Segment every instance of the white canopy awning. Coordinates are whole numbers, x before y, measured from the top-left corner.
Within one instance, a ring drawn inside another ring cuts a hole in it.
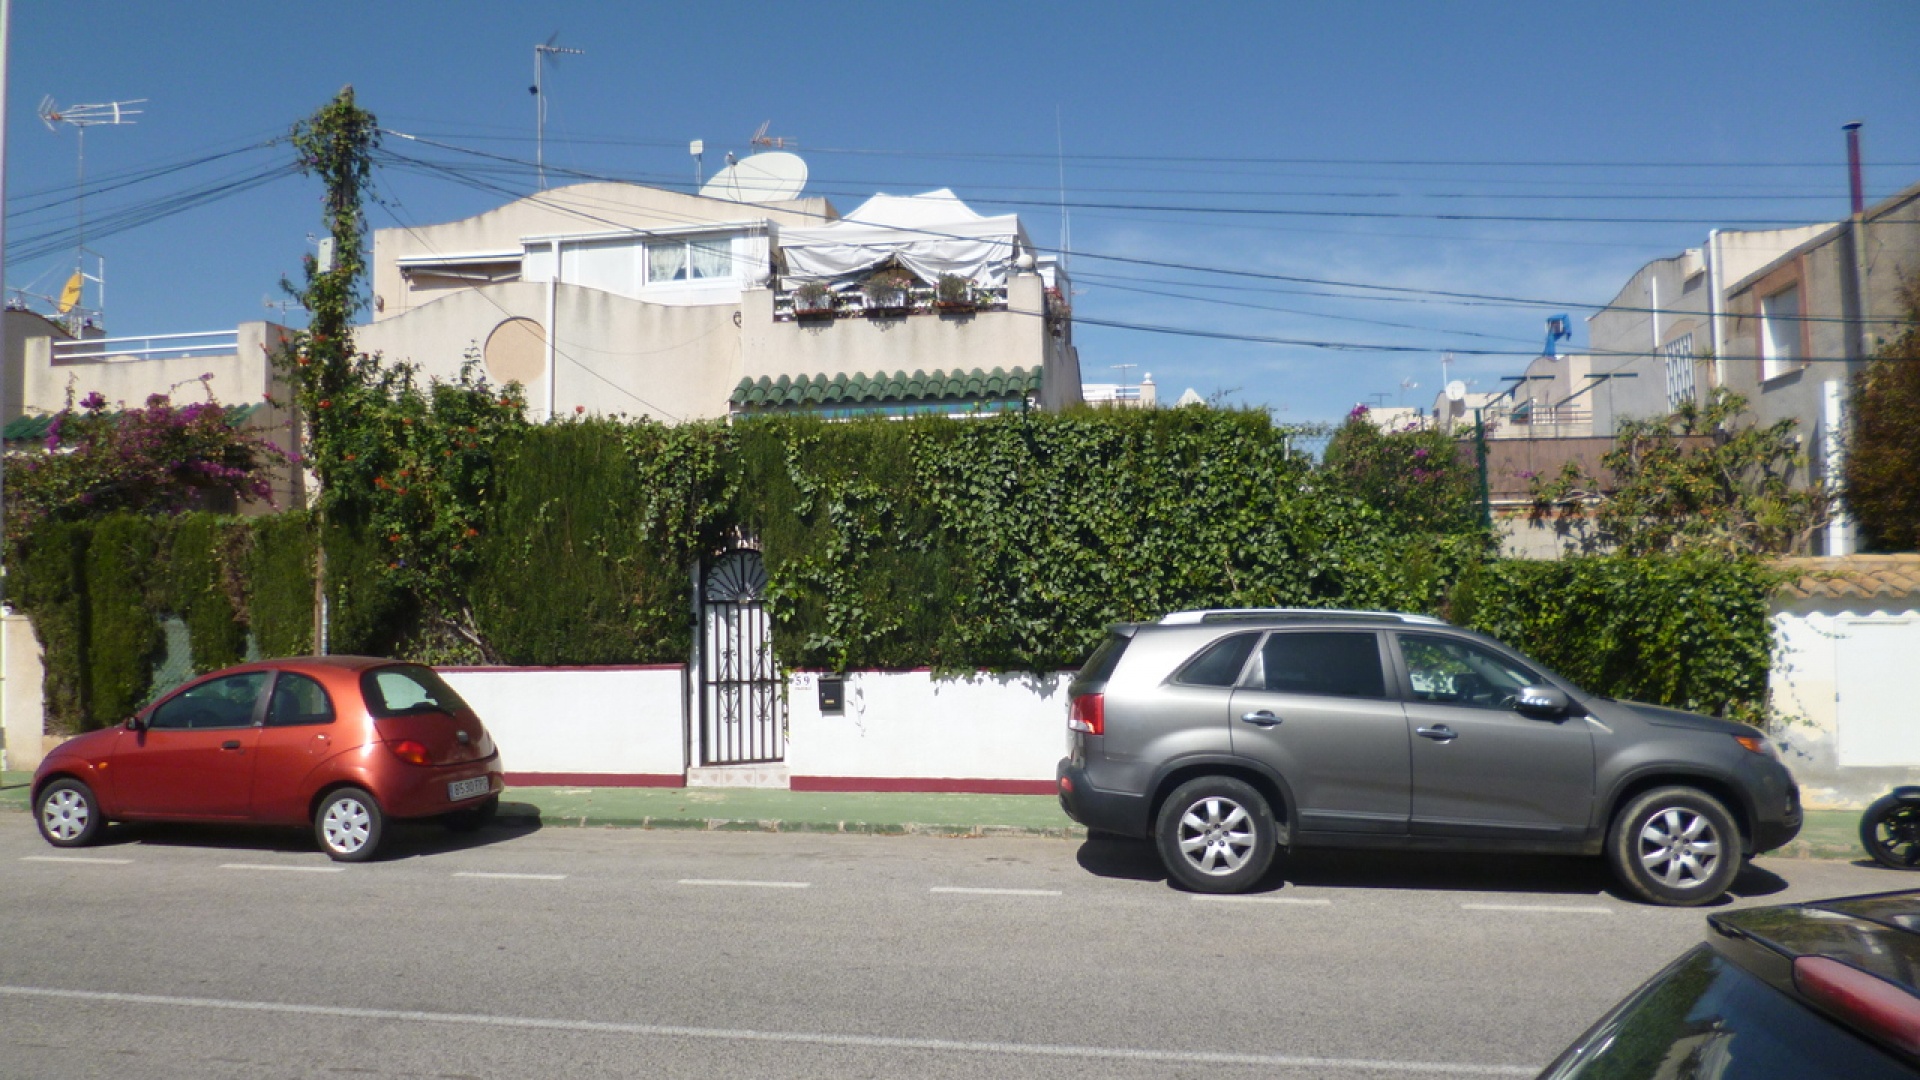
[[[811,280],[833,280],[857,274],[892,258],[925,281],[932,282],[949,273],[988,287],[1004,285],[1010,264],[1019,251],[1030,248],[1017,215],[979,216],[947,188],[914,196],[875,195],[841,220],[814,227],[781,229],[779,245],[785,256],[787,284]]]

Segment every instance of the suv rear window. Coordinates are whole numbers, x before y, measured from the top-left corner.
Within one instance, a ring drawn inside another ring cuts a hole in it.
[[[1110,634],[1080,668],[1079,680],[1104,682],[1110,678],[1132,638],[1119,634]]]
[[[1238,680],[1248,657],[1259,638],[1259,633],[1245,633],[1227,637],[1215,642],[1193,658],[1178,672],[1174,681],[1189,685],[1227,687],[1234,685]]]

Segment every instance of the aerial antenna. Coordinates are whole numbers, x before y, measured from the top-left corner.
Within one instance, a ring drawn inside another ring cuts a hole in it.
[[[544,130],[546,118],[546,99],[543,89],[543,74],[546,58],[551,55],[556,58],[561,55],[584,55],[584,50],[557,46],[557,31],[544,43],[534,45],[534,84],[529,88],[536,101],[536,163],[539,189],[544,190],[547,186],[544,168]]]
[[[750,140],[750,145],[776,150],[780,150],[790,147],[798,147],[797,140],[786,137],[770,137],[766,134],[770,126],[771,120],[762,123]]]
[[[115,126],[132,124],[144,111],[131,107],[144,104],[148,99],[140,99],[59,107],[50,95],[43,98],[37,113],[50,131],[58,132],[61,124],[75,128],[77,141],[76,220],[76,247],[75,270],[63,288],[57,307],[58,315],[71,315],[76,323],[83,317],[74,313],[80,308],[84,282],[91,278],[99,288],[99,307],[104,309],[104,264],[100,259],[99,274],[87,275],[84,271],[84,257],[88,252],[84,245],[84,177],[85,171],[84,144],[86,129],[93,126]]]

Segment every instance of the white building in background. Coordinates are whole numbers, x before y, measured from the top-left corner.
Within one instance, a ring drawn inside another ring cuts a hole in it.
[[[1156,408],[1158,403],[1157,388],[1151,373],[1144,373],[1140,383],[1081,383],[1081,393],[1083,401],[1088,404],[1124,408]]]
[[[373,241],[373,320],[355,331],[357,347],[444,378],[455,374],[467,354],[477,355],[488,378],[522,383],[534,417],[616,412],[671,422],[770,411],[818,411],[838,415],[1065,407],[1081,400],[1066,278],[1053,258],[1039,257],[1016,215],[982,216],[946,189],[915,196],[876,195],[843,219],[826,199],[793,197],[755,203],[619,183],[587,183],[540,192],[471,218],[432,226],[378,230]],[[871,287],[868,280],[900,274],[906,285],[897,295]]]

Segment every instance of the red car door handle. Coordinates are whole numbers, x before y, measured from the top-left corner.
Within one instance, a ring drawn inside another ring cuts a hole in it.
[[[226,750],[237,750],[241,749],[241,743],[237,740],[226,740],[221,745],[221,749]]]

